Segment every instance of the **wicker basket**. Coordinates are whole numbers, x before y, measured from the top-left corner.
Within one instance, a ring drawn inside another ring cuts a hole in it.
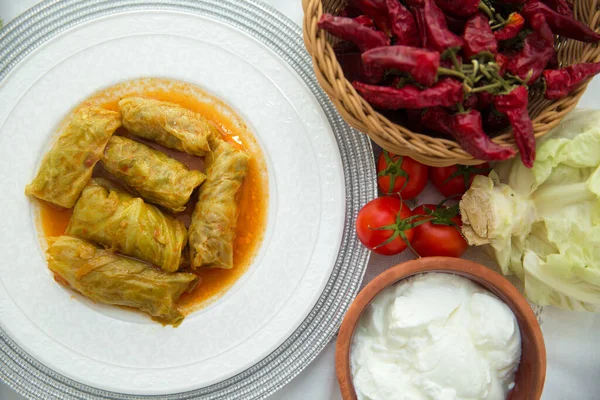
[[[467,153],[454,141],[430,136],[412,131],[391,121],[373,109],[355,90],[345,77],[332,48],[337,39],[317,28],[317,23],[323,13],[335,14],[346,4],[345,0],[303,0],[304,17],[303,30],[305,46],[312,57],[315,73],[322,87],[331,99],[342,116],[351,126],[365,133],[375,142],[383,148],[393,153],[409,156],[423,163],[433,166],[446,166],[456,164],[475,164],[480,162]],[[531,94],[529,110],[532,117],[535,137],[539,138],[556,126],[566,114],[574,108],[588,85],[584,84],[565,98],[555,101],[547,101],[539,94]],[[575,63],[599,61],[600,47],[595,44],[588,44],[566,39],[558,38],[556,45],[560,65],[565,66]],[[600,12],[598,0],[574,0],[574,16],[594,28],[599,26]],[[511,130],[507,130],[493,139],[496,143],[516,147]]]

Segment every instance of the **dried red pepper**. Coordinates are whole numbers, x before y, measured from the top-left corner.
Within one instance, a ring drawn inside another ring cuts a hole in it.
[[[353,86],[361,95],[368,102],[375,107],[382,109],[394,110],[401,109],[414,109],[441,106],[447,107],[463,101],[463,92],[462,83],[450,78],[444,78],[437,82],[434,86],[422,90],[414,85],[408,84],[399,89],[386,86],[377,86],[365,84],[358,82],[353,82]]]
[[[364,15],[360,15],[352,19],[362,25],[370,28],[374,28],[374,24],[372,19],[368,16]]]
[[[351,18],[338,17],[328,14],[323,14],[318,24],[318,27],[327,31],[334,36],[338,37],[343,40],[351,41],[357,45],[362,52],[372,48],[390,45],[390,38],[382,32],[378,31],[363,25]]]
[[[531,168],[535,159],[535,138],[533,132],[533,125],[527,110],[528,102],[528,90],[523,86],[518,86],[512,90],[507,94],[499,95],[494,97],[494,105],[497,110],[507,116],[513,129],[515,141],[519,149],[522,162],[527,167]]]
[[[362,59],[365,65],[371,67],[394,69],[410,74],[416,82],[426,86],[431,86],[437,80],[437,71],[440,65],[440,54],[434,51],[412,47],[404,46],[386,46],[372,49],[362,54]]]
[[[466,24],[463,36],[464,44],[463,51],[467,59],[474,57],[481,53],[486,52],[492,54],[497,53],[497,42],[489,24],[489,19],[482,14],[478,13],[471,17]]]
[[[350,5],[361,10],[365,14],[371,16],[376,26],[388,36],[391,34],[390,30],[388,12],[386,0],[351,0]]]
[[[505,74],[508,62],[509,62],[509,58],[506,55],[499,53],[495,55],[495,61],[499,69],[498,68],[498,73],[501,77]]]
[[[562,69],[554,70],[546,70],[543,72],[543,76],[545,83],[545,96],[547,99],[554,100],[562,98],[566,96],[572,91],[580,85],[583,81],[600,73],[600,62],[598,63],[586,63],[573,65]]]
[[[441,53],[450,48],[458,48],[462,47],[463,43],[462,39],[453,33],[448,29],[445,17],[441,9],[435,4],[434,0],[423,0],[422,4],[414,6],[413,10],[420,33],[422,45],[426,48],[437,51]]]
[[[509,159],[515,155],[515,151],[512,148],[499,145],[493,142],[485,133],[482,126],[482,118],[480,112],[476,110],[469,110],[468,112],[455,114],[451,118],[451,134],[458,144],[466,151],[477,159],[489,161],[497,161]]]
[[[519,53],[510,59],[507,65],[507,71],[529,82],[533,82],[537,80],[551,58],[554,52],[554,36],[547,23],[545,17],[541,14],[535,14],[529,22],[534,32],[525,38],[523,47]]]
[[[352,53],[337,54],[337,59],[342,69],[347,80],[352,81],[356,80],[359,81],[372,84],[377,84],[384,78],[385,69],[374,67],[364,65],[361,58],[362,53],[358,52],[354,52]]]
[[[448,136],[452,136],[452,115],[446,110],[440,107],[433,107],[427,109],[421,116],[421,121],[422,125],[437,132]]]
[[[546,19],[547,23],[554,34],[584,42],[596,42],[600,40],[600,34],[595,32],[589,27],[570,16],[561,14],[542,3],[537,0],[530,0],[521,11],[522,15],[530,22],[536,14],[542,14]]]
[[[541,1],[552,9],[563,15],[569,16],[573,16],[572,7],[566,0],[543,0]]]
[[[504,26],[498,30],[494,31],[494,35],[497,41],[501,41],[508,40],[515,38],[523,28],[525,21],[522,15],[516,12],[510,14]]]
[[[401,45],[418,47],[421,45],[416,21],[412,13],[397,0],[387,0],[387,5],[390,21],[391,29],[396,38],[396,44]]]
[[[445,12],[457,17],[469,17],[475,14],[478,10],[480,6],[481,0],[435,0],[437,6]]]

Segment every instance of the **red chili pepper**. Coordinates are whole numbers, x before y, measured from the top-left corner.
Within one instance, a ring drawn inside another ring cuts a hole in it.
[[[480,112],[476,110],[471,110],[467,112],[455,114],[451,118],[451,131],[452,135],[458,144],[466,151],[477,159],[489,161],[497,161],[509,159],[515,155],[515,151],[512,148],[499,145],[493,142],[485,133],[482,126],[482,120]]]
[[[370,28],[374,28],[374,24],[372,19],[369,16],[365,15],[360,15],[352,19],[362,25]]]
[[[442,10],[435,4],[434,0],[423,0],[422,4],[412,8],[415,15],[421,38],[421,42],[425,48],[437,51],[441,53],[450,48],[460,48],[464,44],[461,38],[448,30],[447,23]]]
[[[478,11],[481,0],[435,0],[438,7],[443,10],[446,14],[450,14],[457,17],[469,17],[473,15]]]
[[[534,15],[529,22],[534,32],[525,38],[523,47],[519,53],[510,59],[507,65],[507,70],[522,79],[528,79],[527,82],[533,82],[537,80],[551,58],[554,52],[554,36],[543,15],[538,13]]]
[[[377,84],[383,79],[385,71],[383,68],[372,67],[364,65],[361,56],[362,53],[356,51],[351,53],[337,54],[337,60],[341,67],[347,80],[352,81],[358,81],[373,84]]]
[[[417,86],[408,84],[399,89],[386,86],[377,86],[365,84],[358,82],[353,82],[353,86],[361,95],[366,100],[372,105],[377,108],[390,110],[424,108],[438,106],[448,107],[463,101],[463,92],[462,83],[450,78],[444,78],[439,81],[432,87],[421,90]]]
[[[584,42],[596,42],[600,40],[600,34],[595,32],[589,27],[570,16],[561,14],[542,3],[537,0],[530,0],[521,11],[522,15],[531,23],[533,18],[536,14],[542,14],[546,19],[547,23],[554,34]]]
[[[365,26],[350,18],[338,17],[328,14],[323,14],[318,24],[318,27],[327,31],[334,36],[338,37],[343,40],[351,41],[357,45],[362,52],[372,48],[390,45],[390,40],[388,36],[381,32]]]
[[[498,73],[501,77],[505,74],[508,62],[509,62],[509,58],[506,55],[499,53],[495,55],[495,61],[499,68]]]
[[[446,110],[440,107],[433,107],[427,109],[421,116],[421,122],[424,126],[437,132],[443,134],[447,136],[452,136],[452,115]]]
[[[552,55],[552,56],[548,62],[548,63],[546,66],[546,68],[551,69],[558,69],[559,67],[559,61],[557,53],[555,49]]]
[[[598,63],[585,63],[573,65],[562,69],[554,70],[544,70],[543,75],[546,89],[545,94],[545,98],[552,100],[563,98],[580,85],[583,81],[600,73],[600,62]]]
[[[391,29],[396,38],[396,44],[401,45],[419,47],[421,46],[416,22],[412,13],[397,0],[387,0],[387,5],[390,21]]]
[[[512,127],[516,144],[519,149],[522,162],[527,167],[531,168],[535,159],[535,138],[533,134],[533,125],[527,110],[528,102],[528,90],[523,86],[519,86],[507,94],[494,96],[494,106],[500,112],[506,114]]]
[[[386,0],[353,0],[349,3],[354,7],[360,9],[363,13],[370,16],[373,20],[375,24],[378,28],[389,36],[391,32],[389,24],[388,9],[387,10]]]
[[[412,47],[404,46],[386,46],[372,49],[362,54],[362,59],[365,65],[372,67],[394,69],[410,74],[416,82],[426,86],[431,86],[437,80],[437,71],[440,65],[440,54],[434,51]]]
[[[463,36],[464,43],[463,52],[468,59],[478,55],[483,52],[488,52],[492,54],[497,53],[497,41],[490,27],[488,18],[479,13],[471,17],[466,24]]]
[[[510,14],[504,26],[498,30],[494,31],[494,35],[497,41],[501,41],[508,40],[515,38],[523,28],[525,21],[522,15],[516,12]]]
[[[552,9],[563,15],[569,16],[573,16],[572,7],[571,3],[570,5],[566,0],[542,0],[543,3],[547,5]]]

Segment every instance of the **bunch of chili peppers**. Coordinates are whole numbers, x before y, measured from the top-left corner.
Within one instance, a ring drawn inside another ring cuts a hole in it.
[[[334,47],[341,66],[356,90],[374,107],[384,110],[406,110],[412,123],[417,115],[421,126],[442,135],[450,136],[476,158],[491,161],[508,159],[516,154],[511,148],[494,143],[489,136],[511,125],[523,163],[530,168],[535,160],[535,141],[532,123],[527,110],[530,90],[543,90],[545,97],[551,100],[563,98],[589,78],[600,73],[600,63],[580,64],[559,68],[554,47],[556,35],[584,42],[598,42],[600,34],[575,19],[569,3],[564,0],[350,0],[348,5],[335,16],[324,14],[319,23],[320,28],[341,39]]]

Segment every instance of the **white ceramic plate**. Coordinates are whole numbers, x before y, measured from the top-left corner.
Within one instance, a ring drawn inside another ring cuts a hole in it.
[[[248,371],[277,350],[296,333],[329,321],[311,321],[310,314],[323,299],[324,289],[329,296],[340,269],[350,261],[344,249],[357,243],[347,224],[354,225],[355,204],[350,209],[345,202],[352,197],[345,183],[367,178],[367,197],[373,196],[372,170],[354,171],[354,179],[344,172],[344,164],[349,165],[347,150],[340,151],[332,126],[331,109],[323,107],[322,93],[317,99],[314,86],[273,49],[246,31],[207,12],[190,12],[182,7],[143,7],[100,13],[72,24],[64,33],[54,36],[21,61],[10,38],[23,22],[40,25],[42,9],[13,23],[0,33],[0,53],[8,54],[0,71],[0,170],[2,193],[0,219],[0,323],[7,346],[1,348],[6,356],[13,347],[42,364],[42,371],[60,382],[122,394],[151,395],[189,392],[222,382]],[[25,186],[33,177],[60,121],[82,100],[113,84],[142,77],[170,78],[194,84],[225,101],[246,121],[261,145],[267,162],[269,185],[269,208],[266,232],[260,251],[246,274],[218,301],[190,315],[178,329],[163,327],[142,316],[101,305],[93,305],[56,284],[47,269],[37,227],[35,206],[22,194]],[[350,286],[339,311],[344,312],[366,267],[367,256],[359,249],[357,263],[348,278]],[[316,348],[323,347],[342,317],[330,310],[331,325]],[[65,19],[71,3],[74,11],[81,12],[82,5],[67,1],[56,17]],[[236,7],[237,13],[254,6],[234,1],[218,4]],[[11,383],[9,370],[0,355],[0,375]],[[24,382],[14,378],[13,386],[26,394]],[[205,1],[205,11],[219,9],[215,2]],[[106,10],[120,2],[107,2]],[[278,366],[287,381],[285,367]]]

